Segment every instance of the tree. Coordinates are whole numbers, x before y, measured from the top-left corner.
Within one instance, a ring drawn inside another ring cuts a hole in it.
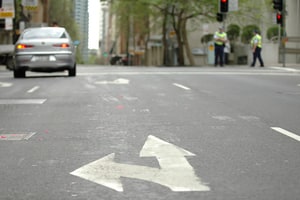
[[[242,37],[241,35],[242,39],[241,37],[243,43],[248,44],[250,43],[251,39],[253,36],[253,31],[256,30],[259,32],[260,32],[260,30],[258,26],[256,25],[247,25],[249,26],[245,26],[242,31]]]
[[[178,47],[178,61],[179,65],[185,65],[185,53],[190,65],[195,65],[188,40],[190,31],[195,31],[192,29],[188,29],[187,25],[198,26],[204,22],[216,22],[215,16],[218,10],[218,1],[204,0],[188,0],[188,4],[186,0],[114,0],[114,3],[123,4],[128,3],[134,8],[126,11],[132,16],[137,16],[140,12],[148,15],[149,24],[148,28],[152,30],[153,27],[150,27],[150,21],[161,27],[161,32],[163,37],[164,55],[164,64],[168,64],[168,40],[167,36],[171,26],[172,30],[176,32],[176,39]],[[272,0],[255,0],[251,1],[243,0],[239,0],[239,11],[231,12],[228,15],[228,23],[232,18],[239,24],[245,25],[244,22],[257,22],[259,27],[264,21],[265,5],[269,5]],[[233,34],[232,36],[236,38],[237,29],[231,29]],[[135,9],[143,5],[145,9]],[[150,30],[148,30],[148,37],[150,33]],[[126,17],[122,18],[126,20]]]
[[[49,10],[49,19],[51,24],[53,21],[57,22],[59,26],[61,26],[65,27],[68,31],[73,40],[81,40],[81,38],[79,38],[78,28],[74,19],[73,14],[74,13],[73,8],[73,1],[71,0],[52,0],[50,1]],[[78,47],[78,51],[76,55],[76,59],[78,63],[81,63],[80,50]]]
[[[277,41],[278,39],[279,27],[277,26],[272,26],[268,28],[267,33],[267,35],[266,33],[268,39],[272,41]],[[283,29],[280,29],[281,33],[282,36],[284,31]]]
[[[148,40],[150,33],[150,27],[149,18],[152,12],[149,8],[149,6],[142,1],[138,0],[114,0],[111,11],[116,17],[117,24],[118,30],[117,37],[126,38],[126,40],[121,40],[120,43],[121,47],[126,46],[126,53],[128,53],[135,48],[135,39],[137,39],[139,44],[143,42]],[[148,44],[143,44],[146,46]],[[117,38],[112,38],[115,39]]]
[[[191,65],[195,65],[193,59],[188,41],[188,37],[187,22],[191,19],[202,16],[202,20],[210,21],[215,19],[215,13],[217,9],[217,2],[213,2],[210,0],[189,0],[189,3],[183,0],[151,0],[153,1],[145,0],[115,0],[114,3],[115,12],[120,16],[119,20],[124,22],[120,24],[129,24],[133,17],[135,25],[141,18],[143,22],[148,21],[147,26],[144,26],[146,31],[145,34],[149,37],[150,33],[150,29],[152,30],[161,25],[162,41],[164,48],[164,65],[168,65],[169,61],[168,40],[167,34],[168,35],[171,28],[176,32],[176,38],[178,46],[178,59],[179,65],[185,65],[184,58],[184,53],[185,51]],[[123,32],[128,32],[128,28],[123,29]],[[150,18],[152,23],[156,25],[150,26]]]
[[[230,24],[227,28],[227,34],[228,38],[230,41],[234,41],[237,40],[237,39],[240,35],[240,27],[238,25],[234,24]]]
[[[188,4],[185,0],[156,0],[150,2],[151,6],[161,12],[165,12],[167,10],[170,17],[170,22],[174,31],[175,30],[178,47],[178,65],[185,66],[184,53],[185,52],[189,60],[190,65],[194,65],[194,61],[188,40],[188,36],[187,23],[192,19],[198,18],[202,21],[210,21],[215,20],[215,14],[217,10],[217,1],[205,0],[200,1],[198,0],[189,0]]]

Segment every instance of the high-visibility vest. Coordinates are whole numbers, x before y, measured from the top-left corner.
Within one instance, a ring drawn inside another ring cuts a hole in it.
[[[255,34],[257,35],[253,36],[253,38],[252,38],[250,43],[253,48],[254,44],[257,44],[257,47],[262,48],[262,38],[259,34]]]
[[[257,47],[258,46],[260,48],[262,48],[262,37],[261,36],[257,34],[256,37],[258,41]]]
[[[226,39],[227,35],[225,32],[219,33],[221,32],[216,32],[215,35],[216,40],[217,39],[221,38]],[[224,43],[220,41],[216,41],[214,42],[218,45],[223,45]]]

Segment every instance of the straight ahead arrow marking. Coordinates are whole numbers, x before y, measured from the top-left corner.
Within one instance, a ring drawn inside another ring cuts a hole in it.
[[[120,178],[122,177],[133,178],[153,182],[167,187],[176,192],[189,191],[208,191],[211,189],[201,182],[200,178],[198,178],[193,169],[184,156],[195,156],[194,154],[181,148],[150,135],[144,145],[140,153],[140,157],[156,157],[161,168],[153,168],[145,166],[116,163],[114,160],[115,154],[113,153],[106,156],[100,159],[90,163],[70,173],[71,174],[82,178],[105,186],[120,192],[124,190]]]

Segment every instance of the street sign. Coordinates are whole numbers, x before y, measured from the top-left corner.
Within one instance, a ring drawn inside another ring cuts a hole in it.
[[[118,163],[114,161],[115,154],[113,153],[106,156],[100,159],[83,166],[70,173],[71,174],[79,177],[110,188],[119,192],[123,192],[123,186],[121,182],[121,177],[133,178],[156,183],[167,187],[171,190],[177,192],[202,191],[211,191],[208,186],[201,182],[200,178],[196,175],[194,170],[185,157],[186,156],[195,156],[195,154],[160,139],[154,136],[150,135],[144,145],[140,153],[140,157],[156,157],[161,168],[156,168],[138,165],[133,165]]]
[[[26,8],[24,9],[31,10],[36,10],[38,7],[38,0],[22,0],[22,5]]]
[[[0,0],[2,3],[0,5],[0,19],[10,18],[14,18],[15,16],[14,0]]]
[[[229,11],[237,11],[238,9],[238,0],[229,0]]]

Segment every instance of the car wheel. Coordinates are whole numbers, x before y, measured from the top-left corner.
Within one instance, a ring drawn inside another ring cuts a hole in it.
[[[69,69],[69,76],[71,77],[75,77],[76,75],[76,63],[73,68]]]
[[[25,76],[25,72],[27,71],[23,70],[14,70],[14,78],[24,78]]]

